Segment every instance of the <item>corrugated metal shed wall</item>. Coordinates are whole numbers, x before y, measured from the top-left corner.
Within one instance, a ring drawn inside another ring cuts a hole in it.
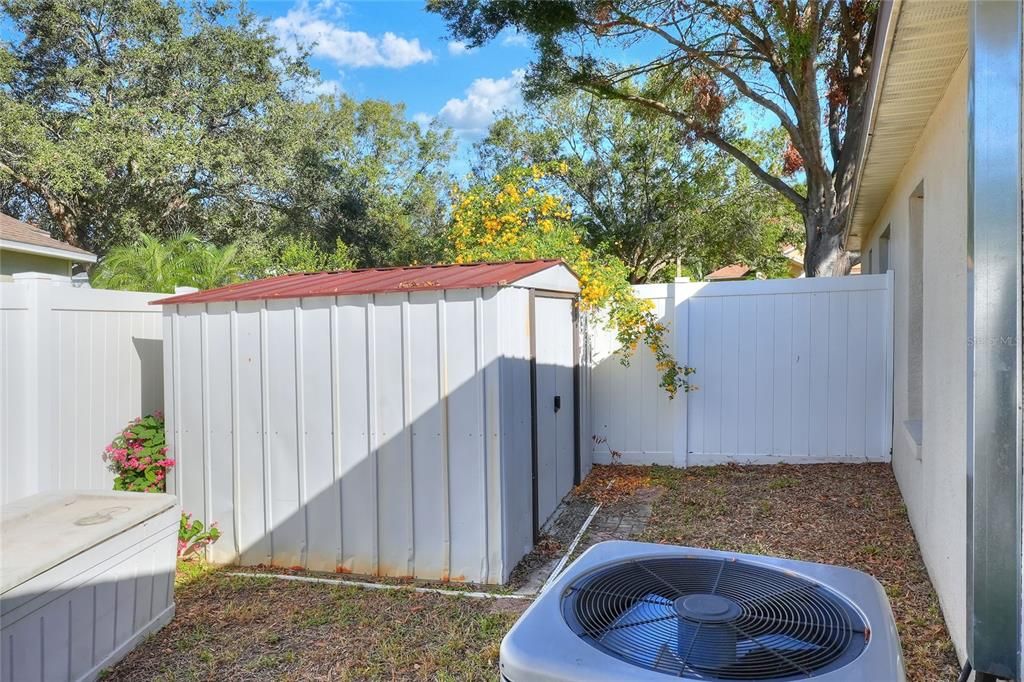
[[[167,403],[169,439],[178,459],[174,481],[185,511],[219,523],[224,535],[212,548],[212,560],[372,574],[501,583],[532,543],[529,291],[521,288],[488,288],[293,300],[165,305],[165,372],[173,399]]]
[[[533,548],[532,430],[530,352],[530,337],[532,333],[529,307],[530,291],[522,288],[501,289],[498,297],[501,334],[500,387],[501,413],[500,432],[502,457],[501,462],[502,496],[505,502],[503,513],[503,545],[506,558],[516,558],[506,571],[514,569],[514,563]]]

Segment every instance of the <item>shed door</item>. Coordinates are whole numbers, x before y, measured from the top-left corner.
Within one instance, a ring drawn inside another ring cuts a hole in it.
[[[575,467],[575,438],[573,323],[573,300],[536,296],[535,304],[536,383],[537,455],[537,495],[538,523],[542,526],[573,486]]]

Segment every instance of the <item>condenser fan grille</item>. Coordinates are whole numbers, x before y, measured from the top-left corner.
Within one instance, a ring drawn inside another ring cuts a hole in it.
[[[866,644],[866,626],[861,616],[842,598],[821,585],[780,570],[736,560],[693,557],[673,557],[628,561],[599,570],[576,581],[563,594],[563,616],[576,634],[607,654],[641,667],[673,675],[706,680],[783,680],[813,677],[846,665],[862,652]]]

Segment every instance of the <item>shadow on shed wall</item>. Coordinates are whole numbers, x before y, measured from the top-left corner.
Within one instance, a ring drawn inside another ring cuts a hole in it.
[[[503,583],[520,558],[532,548],[533,502],[530,361],[503,357],[482,368],[461,376],[449,365],[446,379],[459,383],[442,387],[435,367],[413,372],[407,392],[403,382],[376,382],[368,402],[365,384],[349,384],[331,398],[330,377],[309,377],[276,390],[273,374],[269,377],[273,406],[244,400],[233,413],[230,396],[210,386],[211,405],[181,405],[171,438],[178,463],[176,476],[184,510],[219,524],[223,536],[210,550],[214,562],[360,574],[475,582]],[[554,462],[540,462],[540,493],[560,498],[572,487],[572,470],[558,472]],[[217,407],[230,417],[224,420],[202,419]],[[562,409],[563,418],[573,419],[572,409]],[[377,406],[371,415],[365,406],[369,401]],[[274,358],[287,363],[299,358]]]

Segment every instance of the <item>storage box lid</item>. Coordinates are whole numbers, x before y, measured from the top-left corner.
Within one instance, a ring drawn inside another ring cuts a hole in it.
[[[0,512],[0,593],[4,593],[28,580],[111,537],[174,507],[176,498],[167,494],[108,491],[64,491],[39,494],[5,504]]]

